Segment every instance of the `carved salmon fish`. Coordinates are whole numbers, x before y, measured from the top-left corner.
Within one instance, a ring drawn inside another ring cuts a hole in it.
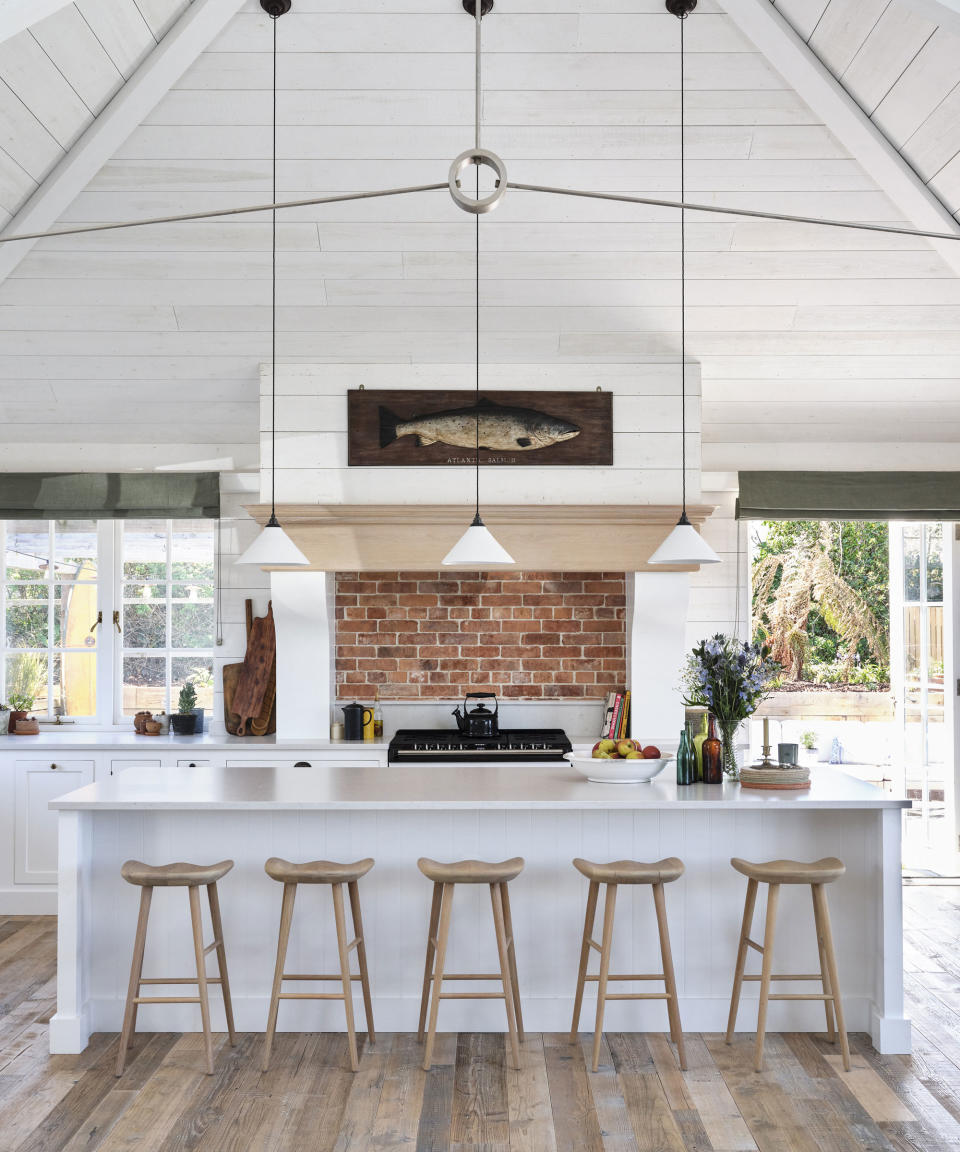
[[[404,436],[416,436],[418,446],[439,443],[466,449],[475,449],[479,423],[479,444],[481,448],[499,451],[536,450],[576,437],[582,431],[578,426],[535,409],[503,406],[482,398],[478,405],[433,413],[420,418],[402,419],[385,407],[380,406],[380,447],[384,448]]]

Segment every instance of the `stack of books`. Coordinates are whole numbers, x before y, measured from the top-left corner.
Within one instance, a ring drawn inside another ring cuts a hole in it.
[[[613,690],[608,694],[602,723],[599,735],[601,739],[608,738],[616,740],[626,738],[629,734],[630,691],[625,689]]]

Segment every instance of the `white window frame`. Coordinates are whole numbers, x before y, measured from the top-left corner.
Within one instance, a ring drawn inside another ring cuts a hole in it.
[[[64,723],[76,728],[105,731],[130,729],[131,717],[123,715],[123,637],[113,620],[116,611],[122,627],[123,612],[122,536],[124,525],[132,526],[138,522],[130,520],[97,520],[96,525],[97,549],[97,613],[101,615],[96,652],[97,674],[97,714],[89,717],[64,717]],[[215,670],[216,636],[209,649],[135,649],[131,651],[166,657],[168,673],[173,658],[197,656],[198,660],[209,658]],[[165,601],[168,636],[173,601],[170,596],[172,565],[170,537],[173,520],[167,518],[167,564]],[[5,628],[7,603],[6,546],[0,549],[0,618]],[[4,704],[6,695],[6,657],[17,654],[21,649],[0,649],[4,662],[0,674]],[[214,578],[214,620],[218,614],[219,588]],[[166,690],[166,712],[171,712],[170,686]],[[17,523],[0,519],[0,528],[5,535],[6,523]],[[51,676],[48,664],[48,699],[50,698]],[[55,603],[51,594],[48,603],[53,612]],[[55,582],[52,578],[46,582],[52,587]],[[23,649],[23,654],[35,650]]]

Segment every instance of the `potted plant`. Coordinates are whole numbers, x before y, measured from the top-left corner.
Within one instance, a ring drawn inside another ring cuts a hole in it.
[[[805,760],[809,763],[816,761],[818,752],[816,733],[811,730],[807,730],[801,734],[800,741],[805,753]]]
[[[19,721],[27,720],[34,703],[34,697],[24,692],[12,691],[8,697],[9,717],[8,728],[9,734],[14,734]]]
[[[193,669],[189,679],[196,689],[203,690],[211,690],[211,696],[214,683],[212,670],[204,666],[198,666]],[[197,717],[196,733],[201,735],[204,731],[205,708],[201,706],[194,707],[194,712]]]
[[[195,735],[197,718],[194,711],[197,698],[196,689],[192,682],[188,681],[182,687],[179,694],[177,712],[171,715],[170,720],[174,733],[183,736]]]

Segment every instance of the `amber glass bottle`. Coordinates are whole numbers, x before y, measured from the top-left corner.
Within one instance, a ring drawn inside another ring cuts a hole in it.
[[[723,759],[723,747],[722,742],[717,735],[715,717],[710,713],[708,725],[708,735],[702,746],[702,753],[703,771],[702,778],[704,783],[717,784],[722,783],[723,777],[722,763]]]

